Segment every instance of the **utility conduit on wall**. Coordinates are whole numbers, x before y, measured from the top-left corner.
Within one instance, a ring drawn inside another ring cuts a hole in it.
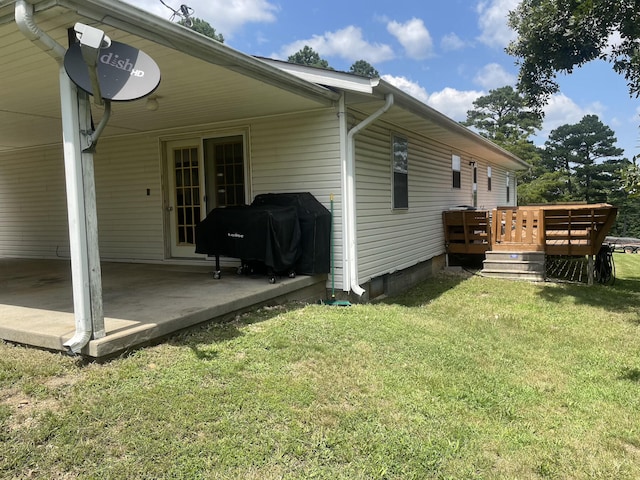
[[[358,273],[357,251],[356,196],[355,165],[355,135],[366,128],[373,122],[390,109],[394,102],[393,94],[390,93],[385,96],[385,104],[378,110],[348,131],[347,138],[347,150],[345,171],[346,175],[344,207],[345,217],[345,245],[347,249],[347,260],[349,272],[349,284],[351,289],[356,295],[361,296],[366,292],[359,284]]]

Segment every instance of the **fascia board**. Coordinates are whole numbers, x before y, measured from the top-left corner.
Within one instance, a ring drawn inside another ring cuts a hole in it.
[[[303,65],[294,64],[287,62],[266,58],[259,58],[264,62],[274,66],[279,69],[310,82],[338,89],[360,93],[372,94],[374,86],[378,84],[379,78],[371,79],[352,74]]]

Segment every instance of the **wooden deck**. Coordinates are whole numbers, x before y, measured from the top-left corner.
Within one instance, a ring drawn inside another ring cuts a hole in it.
[[[484,210],[450,210],[442,213],[446,253],[481,254],[489,250],[496,251],[545,252],[546,255],[596,255],[616,218],[618,208],[605,203],[589,205],[556,205],[509,207],[498,207],[492,211]]]
[[[478,254],[483,254],[490,248],[491,242],[490,211],[474,210],[465,210],[457,211],[443,211],[443,216],[445,239],[446,253]]]
[[[555,205],[508,207],[499,207],[491,211],[483,210],[444,211],[443,216],[446,253],[481,254],[490,251],[544,252],[548,256],[596,255],[616,218],[617,208],[608,204],[580,204],[578,205]]]

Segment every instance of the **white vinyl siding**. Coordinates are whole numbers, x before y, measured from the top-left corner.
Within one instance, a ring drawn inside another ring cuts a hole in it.
[[[407,268],[444,253],[442,211],[458,205],[470,205],[472,201],[472,175],[471,158],[459,152],[454,152],[461,157],[461,188],[452,188],[452,147],[433,142],[424,137],[405,132],[409,146],[408,166],[410,173],[408,181],[409,189],[409,208],[405,211],[395,211],[391,208],[392,184],[389,174],[390,141],[391,129],[381,122],[376,122],[356,137],[357,219],[359,282],[362,284],[375,277]],[[504,175],[499,167],[493,166],[493,182],[504,182]],[[503,203],[503,199],[492,199],[485,195],[482,199],[489,208]],[[480,168],[487,163],[474,158]]]
[[[0,154],[0,257],[51,258],[61,257],[68,258],[69,254],[68,228],[64,172],[61,146],[53,146],[22,150]]]
[[[331,192],[339,196],[340,180],[340,149],[338,123],[335,110],[329,110],[302,115],[283,116],[253,123],[251,127],[251,154],[252,190],[253,196],[263,193],[278,192],[298,192],[309,191],[325,203]]]
[[[94,158],[100,253],[103,259],[122,260],[162,260],[164,255],[161,190],[157,140],[141,136],[101,140]],[[0,155],[0,256],[48,258],[70,258],[63,153],[58,145]]]
[[[490,192],[487,187],[487,178],[486,174],[487,168],[485,162],[478,162],[478,208],[483,209],[491,209],[498,206],[516,205],[513,193],[513,174],[511,174],[511,196],[509,203],[506,199],[506,170],[498,166],[489,164],[491,167],[492,188]]]
[[[334,195],[333,237],[335,242],[335,284],[337,289],[342,286],[342,225],[341,160],[339,124],[335,109],[326,109],[318,111],[255,121],[251,125],[251,158],[252,198],[262,193],[284,193],[309,192],[328,209],[330,209],[330,195]],[[386,175],[389,177],[388,156]]]
[[[95,158],[96,198],[97,204],[100,252],[102,259],[127,260],[162,260],[165,255],[163,224],[163,208],[159,151],[159,142],[157,137],[136,135],[103,140],[98,147],[99,151]]]
[[[166,258],[164,197],[162,189],[162,140],[172,136],[206,138],[210,133],[241,130],[247,133],[247,156],[249,160],[250,201],[260,193],[310,192],[329,209],[331,193],[335,196],[333,229],[335,241],[336,285],[342,287],[342,184],[339,121],[335,109],[327,108],[307,113],[180,129],[171,132],[100,139],[95,159],[100,254],[104,260],[162,261]],[[456,205],[469,205],[472,201],[472,174],[470,160],[478,164],[478,208],[490,208],[506,204],[506,170],[487,159],[470,157],[452,147],[431,141],[423,136],[377,121],[356,136],[357,247],[360,282],[409,267],[444,253],[442,211]],[[69,250],[63,156],[60,145],[0,154],[0,257],[69,258]],[[393,178],[390,173],[391,139],[394,134],[408,139],[408,209],[393,210]],[[461,188],[451,188],[451,159],[454,154],[461,157]],[[489,164],[492,168],[492,192],[487,191],[484,173]],[[515,204],[516,190],[511,172],[511,205]]]
[[[100,253],[103,260],[146,261],[163,261],[167,255],[164,225],[164,205],[161,137],[174,135],[187,136],[189,131],[182,129],[171,133],[122,136],[101,139],[95,155],[95,174]],[[338,121],[334,108],[308,113],[196,128],[195,138],[206,138],[209,133],[240,128],[247,129],[251,179],[251,199],[259,193],[310,192],[329,209],[331,193],[335,195],[336,258],[341,258],[341,171]],[[60,145],[0,154],[0,257],[69,258],[69,247],[63,155]]]

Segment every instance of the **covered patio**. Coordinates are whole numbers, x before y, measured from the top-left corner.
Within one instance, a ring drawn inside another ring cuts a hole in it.
[[[279,278],[275,284],[270,284],[264,275],[237,275],[233,269],[224,272],[220,280],[212,279],[213,266],[115,263],[102,262],[102,272],[106,337],[88,342],[81,354],[95,358],[106,357],[156,341],[170,334],[206,321],[222,321],[243,312],[266,305],[273,305],[294,300],[314,302],[325,297],[326,275]],[[74,335],[75,327],[71,282],[71,268],[69,260],[11,259],[0,259],[0,339],[48,349],[64,351],[63,343]]]

